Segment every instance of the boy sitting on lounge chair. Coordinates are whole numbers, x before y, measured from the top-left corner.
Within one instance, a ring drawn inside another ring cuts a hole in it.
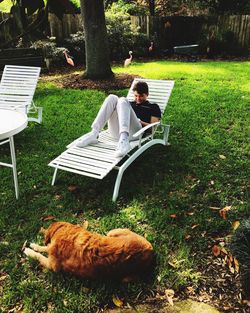
[[[133,89],[135,100],[131,103],[124,97],[119,98],[115,95],[109,95],[104,101],[91,127],[92,131],[86,134],[76,142],[76,146],[81,148],[94,143],[98,142],[97,137],[104,126],[108,121],[108,129],[111,136],[118,140],[118,144],[115,153],[115,157],[121,157],[127,154],[130,149],[129,139],[130,141],[133,135],[143,127],[149,124],[154,123],[159,121],[161,117],[161,112],[159,106],[151,103],[147,100],[149,92],[147,83],[138,81],[134,86]]]

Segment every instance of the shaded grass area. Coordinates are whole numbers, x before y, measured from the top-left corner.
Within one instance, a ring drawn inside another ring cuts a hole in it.
[[[4,313],[13,308],[33,312],[51,311],[56,312],[95,312],[97,308],[112,305],[112,295],[115,294],[129,303],[141,300],[162,288],[172,288],[177,291],[191,285],[196,287],[202,274],[198,270],[203,261],[198,252],[207,250],[210,237],[224,236],[232,232],[231,223],[236,219],[241,220],[250,215],[247,209],[247,172],[249,168],[246,140],[248,128],[247,118],[249,97],[249,62],[227,62],[189,63],[159,61],[146,63],[135,63],[125,71],[149,78],[175,80],[175,86],[163,120],[171,125],[170,147],[156,146],[137,159],[126,172],[122,182],[118,202],[114,204],[111,200],[116,173],[111,173],[102,181],[58,171],[58,179],[54,187],[50,186],[53,172],[47,165],[51,160],[64,150],[67,144],[90,129],[90,125],[106,95],[102,91],[61,89],[48,82],[39,84],[36,94],[36,103],[44,108],[43,125],[29,124],[27,129],[15,137],[20,193],[20,200],[15,200],[11,169],[1,167],[0,176],[0,278],[0,306]],[[127,227],[146,237],[154,246],[156,253],[156,266],[149,280],[123,285],[118,283],[82,281],[65,274],[55,274],[42,270],[35,262],[26,260],[21,251],[24,241],[41,243],[42,239],[38,233],[40,227],[49,225],[51,220],[45,221],[49,215],[57,219],[81,224],[88,219],[90,230],[105,234],[112,228]],[[232,206],[225,220],[208,207]],[[9,161],[9,151],[6,145],[1,147],[1,162]],[[77,191],[73,193],[67,189],[72,185],[78,185]],[[115,73],[123,72],[124,68],[114,67]],[[117,94],[126,96],[127,90],[119,90]]]

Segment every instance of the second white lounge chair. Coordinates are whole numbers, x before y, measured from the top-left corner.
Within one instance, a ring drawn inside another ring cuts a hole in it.
[[[136,158],[153,145],[158,144],[167,145],[168,143],[169,125],[165,125],[160,122],[157,122],[144,127],[134,135],[135,138],[139,136],[139,140],[132,141],[130,142],[131,148],[127,156],[119,158],[115,158],[114,153],[117,145],[117,141],[109,135],[107,130],[101,132],[98,139],[98,143],[83,148],[79,148],[74,145],[74,143],[69,145],[67,150],[48,164],[55,168],[52,183],[54,185],[58,169],[74,173],[99,179],[103,179],[112,169],[118,170],[112,200],[115,202],[118,196],[120,185],[124,171]],[[133,86],[137,81],[145,81],[149,87],[149,95],[148,100],[152,103],[158,103],[163,114],[167,105],[172,89],[174,85],[174,81],[160,80],[145,79],[135,78],[127,95],[128,100],[134,101]],[[143,136],[144,132],[150,129],[152,130],[150,134],[146,136]],[[161,138],[158,138],[157,132],[161,134]]]
[[[35,92],[41,69],[40,67],[27,66],[11,65],[5,65],[2,77],[0,83],[0,108],[17,110],[31,116],[28,116],[28,121],[34,121],[38,123],[42,122],[42,107],[36,107],[33,101],[33,97]],[[37,117],[34,117],[33,114],[37,114]]]

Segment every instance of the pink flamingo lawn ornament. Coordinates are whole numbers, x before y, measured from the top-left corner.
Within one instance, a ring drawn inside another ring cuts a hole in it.
[[[64,53],[67,63],[71,65],[72,66],[74,66],[74,62],[70,56],[68,55],[66,50],[65,49]]]
[[[154,48],[154,44],[152,40],[150,43],[149,50],[149,52],[152,53]]]
[[[132,61],[132,53],[134,52],[130,51],[129,52],[130,57],[125,60],[124,63],[124,67],[126,67],[130,65]]]

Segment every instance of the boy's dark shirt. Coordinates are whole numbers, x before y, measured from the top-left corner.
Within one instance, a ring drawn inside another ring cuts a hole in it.
[[[159,118],[161,118],[161,111],[158,105],[154,103],[150,103],[149,101],[144,101],[144,102],[140,104],[136,104],[136,102],[134,101],[130,102],[130,103],[132,107],[135,112],[137,117],[142,121],[149,123],[151,122],[151,117],[153,116]]]

